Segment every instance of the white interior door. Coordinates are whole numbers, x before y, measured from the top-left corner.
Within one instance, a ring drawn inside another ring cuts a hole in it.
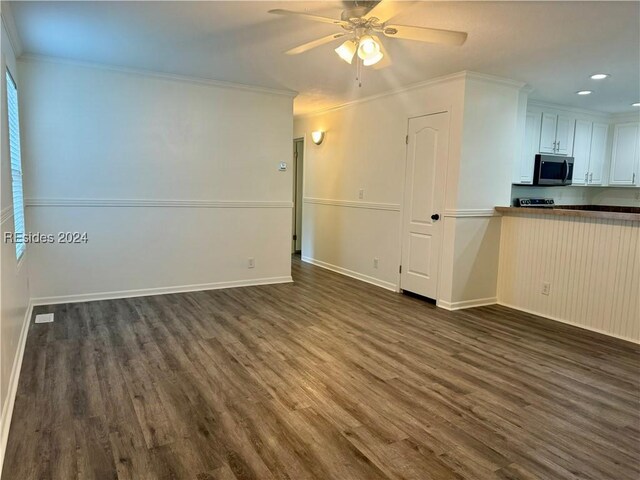
[[[449,123],[449,114],[446,112],[409,119],[408,136],[407,159],[403,205],[402,257],[400,285],[402,289],[431,298],[436,299],[441,247],[446,173],[446,165],[448,157]]]

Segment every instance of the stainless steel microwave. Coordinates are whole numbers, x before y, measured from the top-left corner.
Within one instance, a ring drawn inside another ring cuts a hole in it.
[[[571,185],[572,181],[574,161],[573,157],[537,154],[535,157],[535,166],[533,180],[533,185],[560,186]]]

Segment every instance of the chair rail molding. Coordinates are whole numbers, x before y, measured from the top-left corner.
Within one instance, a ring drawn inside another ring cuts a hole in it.
[[[306,197],[303,199],[303,203],[326,205],[355,208],[371,209],[375,210],[400,211],[400,204],[388,203],[380,203],[360,201],[356,201],[332,199]]]
[[[27,198],[24,203],[28,207],[171,207],[194,208],[293,208],[293,202],[289,201],[243,201],[221,200],[169,200],[147,199],[53,199]]]
[[[445,209],[444,217],[455,218],[478,217],[495,217],[500,216],[492,207],[487,209]]]

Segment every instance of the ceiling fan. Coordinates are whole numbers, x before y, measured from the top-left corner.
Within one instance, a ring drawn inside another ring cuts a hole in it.
[[[411,26],[387,23],[388,21],[399,13],[402,8],[415,2],[396,2],[388,0],[379,1],[359,1],[353,2],[353,6],[343,11],[340,20],[327,17],[281,9],[268,10],[272,14],[297,17],[312,21],[332,24],[341,27],[342,31],[311,41],[284,52],[289,55],[296,55],[345,37],[346,39],[335,51],[341,59],[351,65],[357,53],[357,66],[370,66],[374,65],[383,66],[379,62],[385,57],[385,66],[391,62],[380,40],[376,34],[381,34],[388,38],[393,38],[454,46],[461,45],[466,41],[467,33],[416,26]]]

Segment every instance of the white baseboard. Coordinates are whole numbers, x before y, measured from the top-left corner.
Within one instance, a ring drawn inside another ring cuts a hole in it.
[[[74,303],[101,300],[107,300],[136,297],[211,290],[240,287],[287,283],[293,282],[292,276],[282,276],[280,277],[272,277],[244,280],[177,286],[106,292],[72,295],[57,296],[33,298],[32,302],[34,306],[68,303]]]
[[[0,425],[0,472],[2,472],[3,465],[14,406],[16,397],[22,363],[26,345],[27,334],[29,327],[34,305],[30,301],[25,315],[11,372],[8,387],[7,396],[1,410]]]
[[[303,262],[309,263],[334,272],[368,283],[396,292],[398,292],[398,286],[395,284],[363,274],[341,267],[318,260],[310,257],[302,256],[301,258]]]
[[[640,344],[640,338],[634,338],[618,335],[608,331],[588,326],[552,316],[528,309],[516,306],[500,301],[496,302],[502,306],[540,317],[555,321],[576,327],[593,332],[612,337],[637,344]]]
[[[442,300],[438,300],[436,304],[437,306],[450,311],[490,305],[498,303],[496,297],[490,297],[486,298],[477,299],[455,302],[447,302]]]

